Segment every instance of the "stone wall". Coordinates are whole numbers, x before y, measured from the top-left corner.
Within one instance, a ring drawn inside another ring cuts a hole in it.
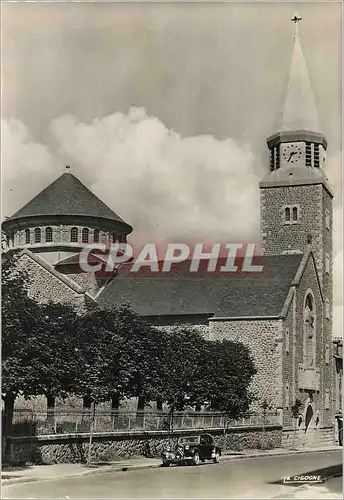
[[[74,304],[77,309],[83,309],[85,302],[85,297],[79,285],[71,283],[70,285],[65,283],[51,272],[47,270],[44,266],[39,264],[27,254],[23,254],[19,260],[18,265],[23,267],[27,272],[30,278],[29,292],[29,296],[39,302],[44,303],[51,301],[57,303]]]
[[[282,376],[282,396],[283,418],[283,425],[292,425],[292,420],[291,407],[295,402],[296,387],[295,372],[296,342],[295,316],[296,306],[296,293],[293,289],[293,297],[290,306],[283,323],[283,342],[282,357],[283,361]]]
[[[6,462],[13,463],[73,463],[84,462],[88,456],[89,434],[72,434],[70,435],[38,436],[34,437],[8,438]],[[94,434],[91,450],[91,458],[93,462],[111,461],[141,456],[152,456],[159,457],[164,448],[175,445],[179,436],[198,435],[203,430],[181,431],[174,432],[173,438],[167,431],[146,432],[110,433]],[[282,428],[278,426],[266,426],[263,434],[261,427],[237,427],[229,428],[225,437],[222,429],[216,429],[211,431],[216,444],[223,447],[227,450],[238,450],[264,448],[269,449],[280,447],[282,442]]]
[[[300,384],[297,375],[295,374],[297,382],[296,391],[293,398],[297,397],[306,405],[303,409],[304,414],[309,401],[314,406],[314,420],[318,411],[319,413],[319,426],[326,426],[333,425],[332,392],[332,357],[325,361],[325,352],[326,344],[332,344],[328,332],[323,332],[323,318],[324,306],[317,278],[313,259],[310,258],[304,272],[296,292],[296,309],[295,313],[296,331],[296,354],[295,359],[296,371],[299,364],[304,363],[305,352],[304,351],[304,321],[303,316],[304,302],[306,294],[311,291],[314,297],[316,312],[315,366],[320,370],[320,386],[318,391],[314,391],[311,395]],[[325,395],[328,390],[330,405],[326,408]]]
[[[95,273],[84,272],[73,270],[75,272],[65,272],[67,267],[66,265],[65,268],[59,268],[59,272],[60,272],[65,276],[70,279],[71,279],[81,287],[87,291],[94,298],[98,292],[108,278],[107,277],[102,279],[97,277]]]
[[[210,321],[210,338],[213,340],[220,340],[225,339],[240,342],[249,347],[251,351],[257,371],[258,372],[254,377],[251,385],[251,389],[257,398],[257,403],[252,408],[254,411],[265,398],[274,406],[279,407],[281,396],[282,373],[277,378],[277,369],[280,359],[279,343],[282,336],[282,320],[223,320],[223,321]]]
[[[209,339],[210,337],[210,328],[208,322],[207,324],[203,324],[199,322],[195,321],[195,322],[190,321],[186,321],[181,323],[176,321],[175,323],[162,325],[157,323],[152,323],[157,329],[167,331],[172,331],[178,328],[179,327],[183,327],[196,331],[205,339]]]
[[[307,236],[312,234],[312,246],[314,249],[318,269],[322,269],[322,233],[323,225],[322,214],[323,188],[321,184],[315,185],[284,186],[268,188],[261,188],[261,228],[264,251],[264,255],[276,255],[281,254],[285,251],[297,250],[303,253],[307,246]],[[300,209],[298,212],[298,221],[293,224],[286,224],[284,218],[284,205],[299,205]]]

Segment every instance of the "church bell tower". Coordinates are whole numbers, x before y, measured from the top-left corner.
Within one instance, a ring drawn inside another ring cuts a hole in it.
[[[301,372],[293,375],[289,382],[294,389],[293,399],[302,397],[302,392],[294,391],[298,387],[304,391],[314,386],[307,385],[300,377],[301,373],[311,374],[312,370],[308,370],[309,353],[317,352],[316,363],[313,367],[314,372],[319,369],[320,385],[316,386],[315,404],[323,413],[323,425],[331,425],[330,402],[330,395],[332,391],[331,370],[329,362],[332,345],[333,261],[333,245],[332,241],[333,223],[332,203],[333,195],[325,174],[327,142],[319,124],[316,102],[299,37],[298,24],[301,19],[296,16],[291,20],[295,23],[294,44],[288,87],[284,106],[282,122],[278,131],[267,139],[269,158],[269,174],[260,183],[261,217],[261,244],[265,255],[302,254],[311,251],[314,257],[316,273],[319,279],[321,291],[321,302],[317,306],[317,321],[316,333],[311,335],[307,329],[310,323],[307,318],[307,312],[313,310],[313,304],[307,310],[309,297],[302,298],[304,302],[303,313],[300,305],[295,312],[296,317],[303,317],[304,323],[295,327],[294,342],[303,337],[303,343],[298,343],[300,352],[294,352],[294,362],[301,352],[298,368]],[[310,391],[310,400],[313,396],[314,392]]]
[[[298,25],[301,18],[296,16],[291,20],[295,23],[294,45],[287,92],[283,112],[282,124],[278,132],[267,138],[270,174],[260,183],[261,205],[261,242],[265,255],[272,255],[292,253],[304,253],[309,247],[313,251],[320,280],[324,288],[328,289],[327,299],[332,303],[332,204],[333,194],[328,184],[324,169],[326,162],[327,142],[319,125],[316,101],[299,37]]]

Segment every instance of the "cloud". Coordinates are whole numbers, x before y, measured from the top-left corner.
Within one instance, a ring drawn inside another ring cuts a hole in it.
[[[41,144],[33,142],[24,124],[15,119],[1,120],[2,156],[2,213],[3,217],[12,215],[19,208],[40,191],[52,178],[54,161],[53,156],[47,147]]]
[[[343,313],[342,309],[343,297],[343,219],[342,211],[343,209],[342,202],[342,180],[341,157],[341,153],[339,152],[334,156],[329,158],[327,163],[326,170],[330,185],[334,193],[333,218],[333,244],[334,254],[333,267],[334,271],[333,290],[333,332],[334,336],[342,336],[343,322]]]
[[[81,123],[75,116],[65,115],[51,122],[50,129],[58,145],[82,174],[81,168],[87,170],[93,191],[135,228],[132,238],[157,241],[179,239],[185,240],[246,239],[258,238],[259,204],[258,183],[263,174],[263,170],[248,147],[231,139],[218,140],[211,136],[182,137],[174,131],[170,131],[156,118],[147,115],[143,108],[131,108],[127,114],[116,113],[88,124]]]

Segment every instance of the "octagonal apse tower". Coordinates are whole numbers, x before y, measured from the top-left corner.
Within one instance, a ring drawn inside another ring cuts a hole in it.
[[[125,222],[96,196],[77,178],[70,171],[70,167],[66,167],[66,172],[54,181],[18,211],[3,222],[2,227],[6,235],[9,250],[22,250],[26,248],[37,254],[50,264],[54,265],[62,260],[79,253],[86,244],[95,242],[108,245],[115,242],[126,242],[127,237],[132,231],[132,227]]]

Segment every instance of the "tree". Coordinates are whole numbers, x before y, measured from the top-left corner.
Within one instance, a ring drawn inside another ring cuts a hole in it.
[[[32,331],[35,329],[39,308],[38,304],[28,297],[28,288],[29,282],[27,272],[18,265],[18,256],[13,253],[6,253],[2,259],[2,397],[5,403],[4,432],[8,434],[11,430],[13,410],[15,398],[20,392],[27,393],[34,383],[35,375],[29,368],[30,362],[27,343]]]
[[[90,315],[89,320],[97,329],[102,328],[121,339],[120,372],[120,379],[114,379],[109,386],[109,397],[117,402],[124,397],[138,397],[138,419],[142,413],[147,402],[155,400],[162,395],[160,388],[165,377],[166,369],[163,361],[165,348],[164,342],[165,334],[150,325],[136,314],[126,305],[119,308],[107,311],[95,310]]]
[[[5,404],[7,421],[5,427],[7,434],[11,429],[12,417],[14,402],[17,395],[21,394],[28,398],[35,395],[46,395],[49,407],[53,407],[57,396],[65,397],[69,392],[73,391],[75,328],[76,314],[70,306],[58,304],[40,304],[28,297],[29,277],[27,272],[18,261],[18,255],[11,253],[3,255],[2,271],[2,387]]]
[[[8,248],[8,244],[7,237],[6,233],[2,230],[1,233],[1,249],[2,253],[4,253],[6,252]]]
[[[38,309],[38,314],[31,333],[27,339],[27,354],[30,360],[28,369],[32,372],[32,384],[29,389],[29,395],[46,395],[49,409],[54,407],[56,397],[66,397],[74,389],[76,334],[77,330],[76,326],[78,319],[77,315],[72,306],[52,303],[47,304],[41,304]]]
[[[127,360],[123,338],[119,336],[116,331],[105,328],[104,322],[102,325],[99,317],[95,317],[94,312],[78,318],[76,327],[74,367],[74,381],[73,392],[81,396],[87,395],[97,404],[100,402],[109,400],[115,393],[122,397],[126,394],[126,385],[128,381],[127,364]]]
[[[160,358],[157,356],[158,361],[161,366],[160,378],[157,382],[156,391],[157,395],[172,408],[178,410],[183,410],[187,401],[188,403],[193,404],[198,400],[199,396],[193,385],[193,381],[197,379],[199,372],[199,367],[200,361],[203,357],[205,342],[203,338],[197,331],[187,328],[176,328],[168,332],[160,333],[161,339]]]
[[[248,411],[253,400],[253,396],[249,389],[250,384],[256,371],[252,357],[248,348],[242,344],[227,340],[221,341],[206,341],[197,368],[197,374],[191,385],[192,391],[191,399],[196,402],[200,403],[206,401],[210,402],[210,410],[224,411],[229,419],[238,419],[245,415]]]

